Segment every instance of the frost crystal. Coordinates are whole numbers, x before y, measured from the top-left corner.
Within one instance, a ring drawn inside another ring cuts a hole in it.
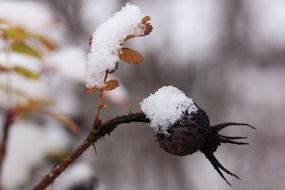
[[[125,4],[127,5],[124,7],[112,17],[98,27],[92,36],[92,40],[91,51],[88,56],[88,60],[86,68],[86,83],[87,88],[98,87],[103,87],[103,79],[106,71],[113,71],[116,67],[116,63],[119,59],[118,54],[122,44],[127,36],[131,35],[138,36],[143,34],[144,30],[141,26],[141,21],[144,16],[141,11],[137,6],[129,4]]]
[[[163,133],[167,134],[167,130],[177,121],[178,121],[187,110],[191,117],[191,113],[195,113],[198,109],[194,104],[191,98],[186,97],[184,93],[178,89],[172,86],[164,86],[157,91],[153,94],[146,98],[141,102],[141,109],[151,121],[150,125],[156,132]]]

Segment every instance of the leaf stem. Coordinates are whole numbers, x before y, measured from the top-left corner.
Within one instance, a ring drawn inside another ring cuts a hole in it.
[[[97,101],[97,105],[95,119],[95,124],[98,120],[99,122],[99,119],[100,111],[102,107],[103,91],[104,91],[103,88],[101,88],[99,94],[98,100]],[[107,80],[108,74],[108,73],[106,70],[104,77],[103,83],[105,84]]]

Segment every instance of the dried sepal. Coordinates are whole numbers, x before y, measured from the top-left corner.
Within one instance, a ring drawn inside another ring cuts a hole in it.
[[[121,60],[127,63],[132,64],[138,64],[143,62],[143,57],[140,53],[135,50],[129,48],[125,48],[125,47],[121,49],[120,48],[119,55],[120,60]]]

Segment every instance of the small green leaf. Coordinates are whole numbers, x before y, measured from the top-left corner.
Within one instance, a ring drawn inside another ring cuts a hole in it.
[[[15,52],[31,56],[40,58],[43,55],[38,50],[24,43],[20,42],[15,42],[11,44],[11,50]]]
[[[13,69],[14,72],[28,79],[34,80],[38,80],[40,78],[40,74],[39,74],[35,72],[20,66],[14,66]]]
[[[60,162],[70,154],[71,150],[67,149],[63,149],[65,150],[54,151],[47,154],[44,158],[47,162],[48,161],[54,163]]]
[[[25,40],[28,36],[28,35],[22,28],[18,27],[11,27],[4,30],[4,32],[5,36],[9,39],[17,41],[21,41]]]

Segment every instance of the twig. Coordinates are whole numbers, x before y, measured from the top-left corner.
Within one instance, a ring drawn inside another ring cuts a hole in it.
[[[97,101],[97,106],[95,118],[95,122],[93,123],[96,123],[99,119],[100,111],[102,107],[102,103],[103,93],[104,89],[102,89],[104,88],[100,89],[99,97]],[[105,84],[107,80],[108,74],[108,73],[106,70],[104,77],[103,83]]]
[[[50,172],[35,186],[34,186],[33,190],[42,190],[49,186],[49,185],[53,183],[56,178],[71,164],[83,153],[94,143],[96,143],[100,138],[105,136],[107,134],[111,135],[109,134],[120,124],[124,124],[134,122],[139,122],[148,123],[150,122],[143,113],[130,113],[130,114],[119,116],[106,122],[102,124],[101,120],[97,120],[97,122],[94,122],[93,126],[91,130],[84,141],[65,159],[60,163],[54,166]]]
[[[0,183],[1,181],[2,179],[3,165],[5,158],[6,154],[7,144],[9,137],[9,132],[10,128],[14,121],[15,117],[15,112],[11,110],[7,110],[5,114],[5,118],[3,127],[2,131],[3,131],[2,141],[0,147]],[[1,182],[0,185],[0,190],[1,190],[2,184]]]

